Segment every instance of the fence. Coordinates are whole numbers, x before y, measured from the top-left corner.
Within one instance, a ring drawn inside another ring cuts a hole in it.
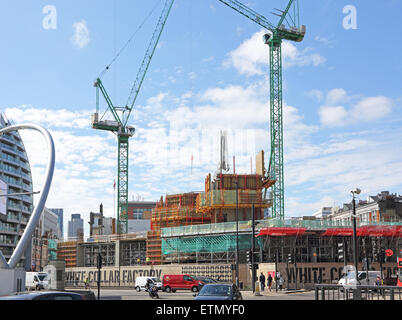
[[[350,285],[320,284],[315,284],[315,300],[402,300],[402,287],[394,286],[386,286],[364,285],[354,286]]]

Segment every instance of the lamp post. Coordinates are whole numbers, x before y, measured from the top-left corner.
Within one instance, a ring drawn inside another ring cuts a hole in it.
[[[361,190],[357,188],[351,191],[353,199],[352,200],[352,206],[353,214],[352,212],[353,228],[353,257],[355,269],[355,273],[356,283],[358,284],[360,283],[358,279],[358,257],[357,252],[358,254],[358,248],[356,226],[356,218],[357,220],[356,211],[355,198],[355,194],[360,194]]]

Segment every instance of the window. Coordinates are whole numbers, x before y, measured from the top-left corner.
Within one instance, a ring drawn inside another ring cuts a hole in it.
[[[72,296],[66,295],[56,295],[53,300],[74,300]]]

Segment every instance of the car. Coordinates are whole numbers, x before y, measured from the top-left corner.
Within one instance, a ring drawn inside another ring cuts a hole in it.
[[[73,292],[59,291],[40,291],[38,292],[22,293],[18,293],[18,294],[0,297],[0,300],[71,300],[87,300],[88,294],[81,294]]]
[[[192,275],[193,279],[198,280],[203,282],[203,284],[212,283],[216,283],[217,281],[211,278],[199,276],[193,276]]]
[[[140,292],[141,290],[145,290],[145,285],[148,279],[151,279],[155,285],[158,290],[161,290],[162,288],[162,282],[159,278],[153,277],[136,277],[135,280],[135,288],[137,292]]]
[[[198,294],[194,294],[195,300],[243,300],[242,295],[240,291],[235,284],[229,283],[209,283],[204,285]]]
[[[198,292],[203,283],[202,281],[194,279],[192,276],[185,274],[180,274],[178,275],[165,275],[164,274],[162,283],[163,287],[163,291],[167,292],[167,293],[171,292],[175,292],[177,290],[190,290],[194,292]]]

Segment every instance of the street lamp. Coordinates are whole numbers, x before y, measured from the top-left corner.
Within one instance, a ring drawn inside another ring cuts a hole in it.
[[[356,283],[358,284],[360,283],[358,279],[358,259],[357,255],[358,249],[357,239],[356,224],[356,218],[357,220],[356,211],[355,198],[355,194],[359,195],[362,191],[358,188],[356,188],[352,190],[351,191],[353,199],[352,200],[352,206],[353,212],[352,216],[353,224],[353,245],[354,243],[353,257],[355,269],[355,273]]]
[[[238,223],[239,219],[238,206],[238,183],[237,176],[235,181],[236,189],[236,271],[235,269],[236,275],[236,285],[239,289],[239,227]]]

